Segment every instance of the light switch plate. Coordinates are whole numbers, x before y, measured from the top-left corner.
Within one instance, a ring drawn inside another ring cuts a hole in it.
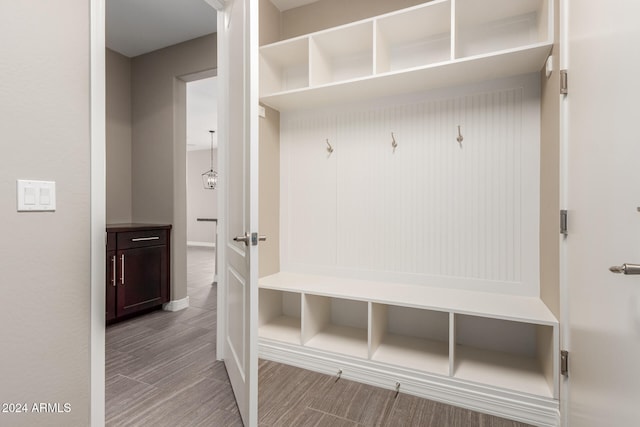
[[[17,180],[17,208],[18,212],[31,212],[56,211],[56,187],[54,181],[19,180]]]

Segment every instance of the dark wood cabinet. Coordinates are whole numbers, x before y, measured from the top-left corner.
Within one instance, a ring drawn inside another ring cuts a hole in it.
[[[118,224],[107,226],[107,245],[106,318],[107,322],[112,322],[161,305],[169,301],[169,273],[170,225]]]

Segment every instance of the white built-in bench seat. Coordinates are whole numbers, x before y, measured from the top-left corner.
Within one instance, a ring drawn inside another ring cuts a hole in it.
[[[540,425],[556,425],[558,409],[558,322],[540,298],[335,277],[281,272],[260,279],[259,316],[260,357],[265,358],[344,377],[388,388],[400,387],[400,391],[513,418]]]

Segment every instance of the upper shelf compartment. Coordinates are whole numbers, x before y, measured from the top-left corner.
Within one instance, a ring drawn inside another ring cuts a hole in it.
[[[400,12],[380,17],[376,20],[376,70],[378,74],[448,61],[452,59],[451,50],[451,6],[448,0],[431,4],[427,7],[422,6],[405,10]]]
[[[267,45],[260,48],[261,61],[260,102],[282,111],[311,108],[456,85],[538,71],[543,67],[552,45],[552,0],[455,0],[435,0],[423,4],[354,23]]]
[[[549,31],[552,27],[548,0],[520,0],[516,1],[502,0],[456,0],[455,10],[456,22],[456,35],[455,58],[461,58],[492,53],[510,49],[516,49],[541,43],[548,43],[553,39]]]

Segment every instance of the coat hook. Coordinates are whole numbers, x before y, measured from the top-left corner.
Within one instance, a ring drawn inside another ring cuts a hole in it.
[[[394,133],[392,131],[391,134],[392,138],[392,142],[393,152],[394,152],[398,145],[395,139]]]
[[[329,154],[333,153],[334,149],[333,148],[329,142],[327,138],[326,141],[326,143],[328,147],[327,146],[327,151]]]
[[[464,139],[461,133],[461,126],[459,125],[457,126],[458,130],[458,135],[456,139],[460,146],[462,147],[462,142]]]

